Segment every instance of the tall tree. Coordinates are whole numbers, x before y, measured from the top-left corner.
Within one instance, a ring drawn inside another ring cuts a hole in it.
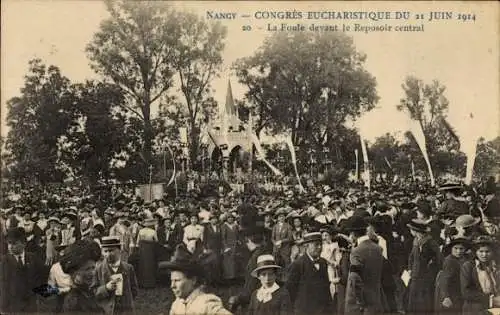
[[[110,79],[122,89],[126,95],[128,101],[122,104],[123,108],[137,116],[143,122],[143,158],[146,165],[151,163],[153,131],[151,119],[151,109],[153,104],[165,97],[168,90],[172,87],[174,71],[170,62],[174,55],[179,34],[177,32],[177,20],[172,18],[172,12],[162,3],[122,1],[105,1],[111,17],[103,22],[87,49],[92,68],[97,72]]]
[[[106,180],[110,179],[113,168],[117,161],[121,160],[122,164],[126,164],[127,160],[124,156],[133,154],[137,140],[132,137],[133,133],[129,132],[124,132],[129,126],[121,108],[121,103],[125,101],[121,89],[114,85],[91,81],[87,81],[83,84],[77,84],[73,86],[75,98],[74,102],[81,128],[70,128],[67,133],[65,144],[62,148],[60,160],[73,169],[74,174],[87,180],[84,181],[95,185],[99,179]]]
[[[338,136],[342,126],[348,119],[357,117],[363,112],[373,108],[378,99],[375,88],[376,84],[375,78],[363,68],[366,56],[356,50],[351,37],[341,33],[314,33],[302,32],[284,33],[275,34],[266,39],[263,45],[253,56],[238,60],[234,66],[240,82],[249,88],[246,97],[249,103],[253,105],[252,111],[257,121],[256,131],[269,128],[274,132],[291,131],[294,146],[314,148],[319,151],[323,146],[332,147]]]
[[[61,181],[65,175],[56,168],[58,157],[58,143],[61,136],[65,134],[68,128],[76,126],[73,100],[70,80],[61,74],[59,68],[52,66],[46,66],[39,58],[29,61],[29,71],[25,78],[25,82],[21,90],[21,95],[7,101],[8,112],[7,117],[7,124],[10,128],[6,140],[6,164],[15,178],[22,181],[36,180],[45,183],[53,181]]]
[[[440,82],[435,80],[430,84],[426,84],[421,80],[412,76],[408,76],[402,86],[405,96],[397,106],[398,110],[408,112],[411,119],[418,121],[423,131],[427,141],[427,149],[430,156],[440,150],[458,150],[460,144],[458,138],[448,122],[446,121],[449,103],[445,95],[446,88]]]
[[[213,23],[209,24],[197,15],[192,13],[178,12],[176,16],[178,31],[181,35],[176,45],[176,52],[173,61],[173,66],[179,79],[181,92],[185,101],[179,103],[183,108],[186,115],[189,151],[191,164],[194,165],[199,155],[201,129],[201,125],[213,115],[217,104],[211,95],[211,81],[218,76],[221,69],[222,61],[221,54],[224,48],[224,41],[228,29],[220,23]]]

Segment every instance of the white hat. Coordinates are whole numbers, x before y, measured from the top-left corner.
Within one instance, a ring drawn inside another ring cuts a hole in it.
[[[281,269],[281,266],[277,265],[273,256],[274,255],[267,254],[266,255],[262,255],[258,256],[257,261],[256,268],[251,272],[251,276],[255,277],[256,278],[258,277],[258,273],[260,270],[271,269],[277,269],[277,270]]]

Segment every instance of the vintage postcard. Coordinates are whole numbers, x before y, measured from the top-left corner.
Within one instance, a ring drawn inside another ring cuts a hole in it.
[[[257,314],[429,313],[496,312],[500,309],[500,275],[497,271],[500,224],[500,5],[494,1],[348,1],[41,1],[6,0],[1,2],[1,81],[0,314],[22,313]]]

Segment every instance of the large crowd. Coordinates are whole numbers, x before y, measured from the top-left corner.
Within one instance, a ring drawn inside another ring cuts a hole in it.
[[[358,184],[340,185],[308,185],[307,192],[299,192],[292,186],[265,194],[248,191],[235,194],[222,189],[208,194],[200,193],[175,197],[168,195],[148,202],[131,192],[120,191],[107,206],[77,189],[59,190],[57,194],[49,189],[19,190],[4,200],[0,220],[1,232],[0,311],[6,314],[38,312],[40,298],[54,300],[51,312],[66,314],[96,313],[115,314],[142,312],[133,305],[139,289],[158,289],[160,283],[167,281],[175,297],[169,312],[173,314],[479,314],[500,307],[500,270],[497,266],[498,257],[500,211],[499,190],[494,180],[490,179],[485,183],[471,187],[456,183],[443,183],[437,187],[404,183],[374,183],[370,189]],[[242,280],[239,294],[222,300],[216,293],[218,288]]]

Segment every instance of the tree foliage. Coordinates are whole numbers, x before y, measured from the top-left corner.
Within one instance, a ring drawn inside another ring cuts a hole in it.
[[[432,163],[433,157],[438,151],[447,150],[458,150],[460,145],[459,140],[450,124],[446,120],[448,111],[449,103],[445,95],[446,88],[440,82],[435,80],[430,84],[426,84],[421,80],[412,76],[408,76],[402,86],[405,96],[397,106],[398,110],[407,112],[412,120],[416,120],[420,125],[426,138],[428,152]]]
[[[111,17],[101,23],[100,29],[94,36],[93,40],[87,47],[88,56],[92,67],[96,72],[110,79],[124,91],[128,101],[123,103],[122,106],[141,120],[143,125],[143,160],[147,166],[151,161],[152,143],[154,136],[151,120],[151,108],[154,103],[164,97],[173,84],[174,71],[170,62],[174,55],[178,37],[176,20],[170,18],[172,14],[168,8],[160,3],[147,3],[124,1],[105,1]]]
[[[175,16],[177,23],[177,31],[180,35],[175,47],[175,56],[172,61],[172,65],[178,75],[183,102],[177,102],[185,116],[190,153],[189,159],[193,167],[199,156],[201,129],[202,125],[212,117],[215,111],[217,104],[212,95],[211,83],[214,78],[218,77],[222,64],[221,54],[224,48],[224,40],[227,34],[227,28],[218,22],[209,24],[196,14],[184,12],[178,12]]]
[[[328,138],[333,139],[338,126],[342,125],[349,118],[357,117],[363,112],[373,108],[378,98],[375,89],[375,78],[363,68],[366,56],[356,51],[351,37],[336,33],[278,33],[268,38],[260,49],[253,56],[238,60],[234,66],[240,82],[248,87],[247,99],[254,107],[255,114],[258,118],[258,128],[268,127],[276,132],[292,131],[294,145],[306,142],[322,145]]]
[[[7,117],[7,124],[10,128],[6,140],[6,163],[12,176],[22,181],[29,181],[36,180],[44,183],[62,180],[64,173],[57,169],[58,151],[57,144],[60,137],[65,133],[68,128],[76,126],[73,100],[70,80],[61,74],[60,70],[55,66],[45,66],[39,58],[29,61],[29,70],[19,97],[14,97],[7,101],[8,112]]]
[[[121,109],[121,105],[125,100],[121,90],[115,85],[91,81],[81,84],[73,85],[75,110],[77,115],[77,119],[81,124],[80,128],[71,128],[67,131],[60,149],[61,153],[60,160],[70,166],[75,176],[85,178],[87,182],[96,183],[98,179],[107,180],[111,177],[111,173],[119,164],[126,165],[127,158],[136,151],[138,141],[129,130],[131,126]]]
[[[278,33],[266,39],[262,47],[252,56],[240,59],[233,66],[241,83],[248,87],[249,91],[245,95],[252,113],[256,119],[256,133],[266,128],[272,133],[291,132],[294,145],[301,148],[299,154],[303,155],[309,148],[321,153],[323,147],[328,147],[336,160],[341,161],[338,157],[347,154],[338,146],[344,140],[350,138],[350,132],[343,126],[347,120],[357,117],[374,107],[378,99],[375,88],[376,84],[375,78],[363,68],[366,56],[356,50],[352,38],[340,33],[295,33]],[[299,156],[299,160],[308,159],[304,156]]]

